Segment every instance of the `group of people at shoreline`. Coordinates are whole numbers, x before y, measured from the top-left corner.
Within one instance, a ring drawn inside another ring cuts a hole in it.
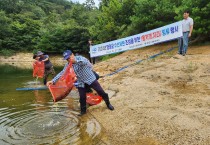
[[[85,114],[86,114],[87,110],[86,105],[86,93],[90,91],[90,88],[93,88],[97,93],[97,94],[101,96],[105,102],[106,105],[109,110],[114,110],[114,107],[111,105],[108,94],[103,89],[98,81],[99,77],[95,72],[92,65],[88,59],[78,54],[75,56],[71,50],[65,50],[63,54],[63,59],[67,61],[67,62],[62,71],[55,76],[55,72],[52,64],[49,59],[49,56],[40,51],[39,51],[32,57],[37,61],[43,61],[44,63],[45,68],[43,80],[44,85],[48,85],[47,86],[55,84],[58,79],[60,78],[67,68],[68,64],[71,62],[77,79],[76,80],[77,84],[76,86],[79,92],[80,97],[79,102],[80,100],[80,108],[81,110],[79,115],[81,116]],[[47,79],[50,73],[51,74],[55,77],[52,80],[47,82]],[[92,43],[89,42],[91,46]],[[92,62],[95,63],[95,60]]]
[[[82,115],[86,114],[87,110],[86,105],[86,92],[88,91],[88,87],[90,87],[94,89],[103,99],[105,101],[106,105],[109,110],[114,110],[114,108],[110,103],[108,94],[105,92],[97,80],[98,79],[94,73],[92,65],[88,59],[82,56],[78,55],[74,55],[71,50],[67,50],[63,52],[63,57],[67,62],[62,71],[55,76],[55,73],[53,66],[49,59],[49,56],[40,51],[39,50],[35,56],[34,54],[34,59],[38,61],[44,61],[45,66],[45,70],[43,80],[44,85],[48,85],[47,86],[55,84],[58,79],[60,78],[70,62],[72,62],[72,65],[77,78],[77,88],[79,92],[80,98],[80,106],[81,110],[80,115]],[[185,56],[187,52],[188,47],[189,37],[191,37],[193,29],[193,19],[189,17],[189,11],[184,11],[182,23],[183,37],[179,38],[178,41],[179,46],[178,50],[178,54]],[[51,74],[56,77],[54,77],[51,81],[46,82],[48,77],[50,73]],[[89,40],[89,41],[89,46],[93,45],[91,40]],[[95,58],[93,58],[92,61],[93,65],[95,62]]]

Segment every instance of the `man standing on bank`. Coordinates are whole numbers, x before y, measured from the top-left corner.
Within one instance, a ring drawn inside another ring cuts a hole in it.
[[[187,52],[188,46],[188,44],[189,36],[190,38],[193,30],[193,23],[194,23],[192,18],[190,17],[189,16],[189,11],[184,11],[183,17],[185,18],[182,21],[182,27],[183,33],[183,37],[182,37],[178,39],[179,49],[178,54],[185,56]]]
[[[94,65],[95,63],[95,59],[97,58],[93,57],[91,59],[90,54],[90,48],[93,44],[93,42],[90,38],[88,41],[88,43],[89,55],[89,59],[92,64]]]
[[[68,62],[64,67],[64,68],[57,76],[52,79],[52,81],[47,82],[47,85],[54,84],[62,75],[70,62],[72,62],[72,65],[77,78],[77,87],[79,92],[80,98],[80,105],[81,111],[80,116],[86,114],[86,91],[85,84],[87,84],[92,88],[98,93],[98,95],[102,96],[102,97],[106,104],[108,109],[113,110],[114,110],[114,108],[110,103],[109,98],[107,93],[105,93],[103,89],[97,80],[92,70],[92,65],[85,57],[79,56],[74,56],[74,55],[71,50],[65,50],[63,54],[64,59],[68,61]]]

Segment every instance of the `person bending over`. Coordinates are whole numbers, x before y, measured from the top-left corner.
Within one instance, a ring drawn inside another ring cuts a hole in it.
[[[58,75],[54,77],[51,81],[47,82],[47,85],[55,84],[57,80],[61,77],[70,62],[72,62],[72,66],[76,75],[77,79],[77,87],[79,92],[80,98],[80,107],[81,109],[80,116],[86,114],[86,89],[85,84],[87,84],[92,88],[102,97],[105,102],[108,109],[113,110],[114,110],[114,108],[111,104],[109,100],[108,94],[105,92],[97,80],[95,75],[94,74],[92,69],[92,65],[85,57],[81,56],[75,56],[72,52],[71,50],[65,50],[63,54],[64,59],[68,61],[68,62],[64,67],[64,68]]]

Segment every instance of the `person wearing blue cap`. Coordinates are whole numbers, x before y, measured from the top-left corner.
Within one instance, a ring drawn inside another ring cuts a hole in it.
[[[52,74],[53,77],[55,75],[55,71],[52,64],[49,59],[49,56],[48,55],[44,55],[44,53],[40,51],[37,51],[36,57],[40,58],[37,60],[39,61],[43,61],[45,65],[45,68],[43,80],[44,85],[46,85],[48,76],[50,75],[48,74]]]
[[[65,71],[69,63],[72,62],[72,65],[75,73],[77,77],[77,87],[79,92],[80,98],[80,105],[81,111],[80,116],[86,114],[86,89],[85,84],[87,84],[97,92],[102,97],[106,104],[108,109],[113,110],[114,110],[114,108],[111,104],[109,100],[108,94],[105,92],[97,80],[95,74],[94,76],[92,65],[89,61],[89,60],[82,56],[75,56],[72,52],[71,50],[65,50],[63,54],[64,59],[68,61],[68,63],[63,67],[65,68],[50,81],[46,83],[48,84],[46,85],[54,84],[62,75]]]

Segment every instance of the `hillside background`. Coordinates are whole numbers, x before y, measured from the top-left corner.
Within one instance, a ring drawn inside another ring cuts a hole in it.
[[[65,0],[0,0],[0,53],[6,55],[12,52],[33,52],[40,50],[50,53],[59,53],[68,48],[70,48],[76,52],[80,53],[87,54],[89,50],[88,45],[88,39],[92,39],[95,45],[97,44],[125,37],[143,32],[182,20],[183,10],[190,10],[190,15],[195,21],[192,39],[198,42],[204,42],[209,40],[210,32],[210,20],[208,19],[210,16],[210,1],[198,0],[149,0],[101,0],[99,7],[95,7],[93,0],[88,0],[83,4],[75,3]]]

